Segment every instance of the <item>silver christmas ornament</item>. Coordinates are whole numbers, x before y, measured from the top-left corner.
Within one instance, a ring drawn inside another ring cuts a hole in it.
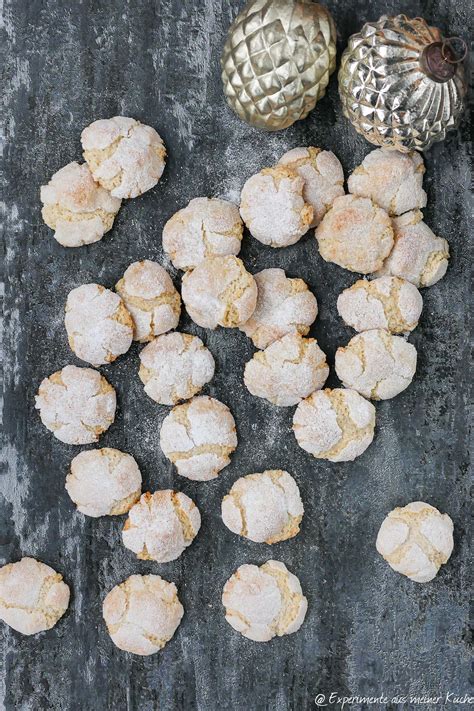
[[[309,0],[251,0],[237,17],[230,28],[221,59],[222,77],[225,95],[230,106],[243,120],[256,127],[272,131],[284,129],[298,120],[305,118],[325,92],[330,76],[336,65],[336,31],[332,17],[326,8]]]
[[[433,142],[443,140],[448,130],[455,128],[462,112],[466,87],[462,62],[466,49],[465,42],[456,38],[444,39],[439,29],[430,26],[421,18],[410,19],[403,15],[393,17],[384,16],[377,22],[365,24],[360,32],[352,36],[342,56],[339,74],[339,90],[344,114],[358,131],[371,143],[405,152],[415,149],[425,151]],[[454,50],[456,41],[460,43],[463,56],[457,57]]]

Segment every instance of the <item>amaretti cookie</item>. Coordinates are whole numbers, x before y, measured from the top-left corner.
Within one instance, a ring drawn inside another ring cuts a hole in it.
[[[179,474],[192,480],[205,481],[215,478],[223,468],[229,464],[231,454],[237,446],[237,437],[234,419],[228,407],[219,401],[206,396],[199,396],[185,403],[175,406],[163,422],[160,433],[160,446],[165,455],[176,467]]]
[[[109,119],[102,119],[95,121],[83,130],[81,137],[84,158],[89,166],[95,180],[113,196],[119,198],[133,198],[142,194],[156,185],[162,174],[165,166],[166,150],[160,135],[153,128],[128,117],[117,116]]]
[[[257,300],[257,287],[254,277],[246,270],[242,261],[234,256],[207,258],[194,269],[183,276],[182,285],[182,298],[188,313],[195,323],[205,328],[215,329],[218,325],[225,327],[238,327],[247,321],[254,312]]]
[[[131,455],[116,449],[105,447],[100,449],[87,450],[80,453],[71,461],[70,470],[66,478],[66,490],[79,511],[88,516],[95,517],[125,514],[140,498],[142,478],[136,461]]]
[[[178,558],[185,549],[191,544],[198,532],[201,524],[201,517],[198,509],[192,500],[185,494],[171,490],[163,490],[152,493],[145,493],[141,496],[140,501],[133,506],[130,511],[122,532],[122,537],[124,545],[135,553],[139,559],[156,561],[162,563],[169,562]]]
[[[298,445],[318,459],[326,459],[333,462],[352,461],[363,453],[373,440],[375,424],[375,407],[354,390],[342,389],[326,389],[313,393],[297,406],[293,419],[293,429]]]
[[[264,350],[256,352],[251,360],[246,364],[244,372],[244,381],[247,388],[252,394],[265,399],[278,406],[290,406],[296,404],[316,390],[322,388],[329,374],[329,368],[326,362],[326,356],[319,347],[315,339],[303,337],[299,334],[288,334],[280,340],[274,342]]]
[[[239,567],[226,583],[223,590],[222,601],[225,608],[227,622],[245,637],[257,642],[266,642],[277,636],[295,633],[302,626],[307,610],[307,600],[303,593],[298,578],[288,570],[284,564],[278,561],[270,560],[260,566],[244,564]]]
[[[224,524],[233,532],[243,536],[255,542],[271,544],[291,538],[297,535],[304,510],[297,484],[293,478],[288,472],[281,470],[269,470],[261,473],[250,474],[239,479],[234,483],[228,495],[223,498],[221,510]]]
[[[248,179],[242,189],[241,196],[240,213],[243,220],[253,237],[262,243],[274,247],[285,247],[296,243],[308,230],[313,220],[313,207],[302,197],[305,183],[303,178],[294,170],[282,165],[277,165],[263,170]]]
[[[187,206],[174,214],[164,226],[162,238],[163,247],[176,268],[185,270],[194,268],[208,257],[217,256],[237,255],[240,251],[243,232],[243,226],[238,207],[234,204],[221,199],[200,197],[192,199]]]
[[[70,365],[44,379],[41,383],[35,401],[35,406],[38,410],[43,424],[53,433],[56,438],[65,443],[77,445],[97,442],[101,434],[107,430],[115,419],[116,397],[114,389],[97,370]]]
[[[146,394],[158,403],[166,405],[174,405],[181,400],[190,398],[197,394],[205,384],[211,380],[214,374],[215,364],[213,356],[198,337],[183,333],[175,332],[160,336],[147,345],[140,353],[140,362],[139,377],[144,384]]]
[[[121,200],[115,197],[95,182],[87,165],[71,162],[54,174],[48,184],[41,187],[40,196],[43,205],[42,212],[43,221],[54,231],[54,237],[60,244],[66,247],[77,247],[99,241],[112,227],[116,215],[121,205]]]
[[[404,279],[397,277],[383,276],[370,281],[363,279],[358,281],[339,295],[337,302],[337,308],[340,315],[347,324],[359,332],[380,328],[385,329],[395,334],[403,333],[411,331],[416,327],[422,311],[423,301],[421,294],[413,284]]]
[[[337,197],[316,230],[315,234],[319,245],[319,251],[323,259],[328,262],[332,262],[348,270],[365,274],[371,273],[381,268],[385,259],[391,251],[394,241],[392,224],[388,214],[369,199],[348,195]]]
[[[395,336],[382,329],[375,329],[358,334],[351,339],[347,346],[338,348],[335,358],[335,371],[345,387],[355,390],[365,397],[377,400],[389,399],[397,395],[409,386],[416,372],[417,356],[416,348],[400,336]]]
[[[404,575],[416,582],[423,583],[431,581],[437,574],[442,564],[447,562],[453,550],[453,522],[447,514],[442,514],[434,507],[426,503],[417,501],[404,506],[396,508],[388,514],[381,526],[377,536],[376,545],[377,550],[395,571]]]
[[[145,342],[152,340],[153,338],[177,327],[179,321],[181,309],[181,299],[167,271],[157,263],[149,260],[143,260],[130,265],[116,285],[115,289],[122,299],[133,320],[134,331],[133,335],[134,341]]]
[[[289,333],[307,334],[311,325],[315,321],[318,311],[316,298],[302,279],[287,277],[283,269],[271,268],[262,271],[254,275],[258,291],[256,307],[252,315],[240,328],[253,342],[256,347],[262,349]]]
[[[325,151],[317,147],[310,146],[308,147],[297,147],[284,154],[279,160],[279,164],[284,165],[295,171],[304,179],[303,198],[313,209],[313,218],[310,227],[317,226],[333,202],[335,198],[344,195],[344,177],[342,165],[332,151]]]
[[[427,203],[427,196],[422,187],[425,169],[422,156],[417,151],[406,153],[381,148],[372,151],[364,159],[361,165],[356,168],[348,179],[348,186],[349,192],[355,195],[369,198],[375,203],[386,210],[391,215],[398,215],[417,208],[424,208]]]
[[[132,575],[122,583],[114,587],[106,596],[103,603],[103,616],[110,636],[114,644],[121,650],[144,656],[154,654],[160,650],[170,641],[179,625],[185,611],[179,600],[176,586],[157,575]]]
[[[70,591],[68,585],[63,581],[62,576],[49,566],[30,557],[24,557],[18,562],[5,565],[0,568],[0,619],[17,631],[24,635],[32,635],[52,628],[65,613],[69,605]]]

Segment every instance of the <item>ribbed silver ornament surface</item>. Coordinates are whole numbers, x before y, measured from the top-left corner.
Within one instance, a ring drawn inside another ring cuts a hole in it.
[[[247,4],[231,26],[221,59],[224,92],[231,108],[245,121],[256,127],[272,131],[286,128],[299,119],[305,118],[325,92],[330,76],[336,65],[336,30],[331,16],[327,10],[319,4],[303,0],[299,2],[288,0],[255,0]]]
[[[421,18],[409,19],[402,15],[392,18],[384,16],[377,22],[365,24],[361,31],[350,38],[348,45],[342,56],[338,78],[340,95],[345,116],[351,121],[357,131],[372,143],[406,152],[413,149],[426,150],[433,142],[445,139],[447,130],[455,128],[462,111],[465,91],[463,67],[458,64],[454,77],[445,83],[438,83],[427,76],[422,70],[420,64],[420,54],[427,45],[443,39],[439,29],[428,26]]]

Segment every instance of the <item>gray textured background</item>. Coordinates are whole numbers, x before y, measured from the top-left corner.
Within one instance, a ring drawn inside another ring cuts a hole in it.
[[[464,692],[468,691],[468,457],[467,446],[468,316],[468,124],[426,155],[427,223],[450,242],[453,257],[445,280],[423,292],[425,304],[420,326],[409,339],[419,348],[419,368],[413,385],[397,398],[377,405],[377,431],[373,445],[354,463],[336,465],[315,460],[298,447],[290,430],[293,408],[279,409],[249,395],[242,385],[243,364],[252,355],[251,343],[237,330],[202,331],[184,315],[179,327],[202,337],[217,359],[217,375],[206,391],[228,403],[236,418],[240,443],[230,465],[215,482],[200,485],[178,477],[160,451],[157,434],[167,410],[146,397],[137,376],[137,347],[103,372],[118,391],[119,409],[116,421],[99,443],[132,452],[140,464],[146,489],[175,486],[193,497],[202,511],[203,525],[196,542],[176,561],[167,565],[139,562],[120,543],[121,518],[90,519],[76,512],[65,491],[64,480],[69,461],[81,449],[61,444],[42,426],[32,403],[41,378],[69,363],[81,364],[67,348],[62,309],[69,289],[93,280],[111,288],[131,261],[147,257],[164,263],[160,233],[167,218],[194,196],[217,195],[236,200],[246,178],[293,146],[312,144],[336,151],[348,174],[370,149],[341,115],[335,75],[326,96],[308,119],[277,135],[256,131],[239,121],[224,104],[217,63],[227,27],[244,2],[235,0],[41,2],[37,0],[6,0],[3,32],[6,43],[5,262],[5,462],[0,564],[29,554],[59,569],[73,590],[69,611],[52,631],[28,639],[0,625],[3,666],[1,689],[5,709],[118,710],[310,709],[316,693],[388,694]],[[80,157],[79,132],[92,120],[117,114],[130,115],[156,127],[167,143],[169,159],[164,177],[154,191],[123,204],[112,232],[93,246],[67,250],[58,245],[41,219],[38,191],[55,170]],[[300,578],[310,604],[306,622],[298,633],[261,646],[237,635],[225,622],[219,596],[226,578],[243,562],[261,563],[271,557],[283,560]],[[133,572],[155,572],[176,583],[187,614],[173,640],[162,653],[146,658],[133,657],[113,647],[100,616],[104,593]],[[250,543],[231,534],[220,521],[220,499],[239,475],[268,468],[286,468],[298,479],[306,511],[299,537],[272,547]],[[422,586],[394,573],[376,553],[373,541],[387,511],[419,498],[449,513],[455,524],[455,553],[433,583]],[[336,315],[337,293],[355,281],[355,275],[321,261],[311,232],[293,247],[275,251],[246,236],[241,255],[251,272],[277,265],[308,282],[320,301],[320,316],[311,331],[333,362],[334,349],[354,335]],[[393,2],[336,0],[329,5],[338,26],[339,53],[351,33],[384,12],[424,16],[451,34],[467,32],[470,0]]]

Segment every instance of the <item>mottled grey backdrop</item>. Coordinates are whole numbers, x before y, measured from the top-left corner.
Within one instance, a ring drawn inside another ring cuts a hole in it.
[[[468,368],[468,123],[426,155],[427,223],[451,243],[452,259],[446,279],[423,293],[425,304],[420,326],[409,339],[419,348],[419,368],[413,385],[397,398],[377,405],[377,432],[372,446],[356,462],[336,465],[315,460],[298,447],[290,430],[293,408],[279,409],[249,395],[242,385],[243,364],[252,355],[252,345],[239,330],[203,331],[184,314],[179,327],[202,337],[217,359],[217,375],[206,391],[229,404],[236,418],[240,443],[230,465],[215,482],[199,484],[177,477],[160,450],[157,435],[166,410],[146,397],[137,376],[137,347],[102,372],[118,390],[118,419],[99,443],[132,452],[140,464],[146,488],[177,487],[193,497],[202,511],[203,525],[196,542],[175,562],[163,565],[137,561],[119,540],[123,518],[90,519],[76,512],[63,487],[69,461],[80,449],[59,443],[41,424],[32,404],[41,379],[70,362],[82,365],[68,349],[62,312],[68,290],[91,280],[111,288],[131,261],[148,257],[166,265],[161,248],[161,228],[172,213],[196,196],[222,196],[237,201],[244,180],[294,146],[312,144],[336,151],[347,175],[371,148],[342,117],[334,75],[327,94],[307,120],[277,134],[260,133],[239,121],[223,103],[218,60],[227,27],[243,4],[241,0],[72,1],[6,0],[3,31],[6,44],[5,257],[5,463],[0,564],[31,554],[60,570],[73,591],[70,609],[54,630],[28,639],[0,625],[3,655],[2,694],[6,710],[230,710],[240,711],[311,709],[316,694],[464,693],[468,688],[468,483],[467,420]],[[133,116],[157,128],[169,149],[168,167],[158,186],[141,198],[124,202],[113,231],[97,244],[77,249],[62,249],[41,219],[38,190],[59,167],[80,157],[80,131],[94,119],[118,114]],[[271,557],[283,560],[300,578],[310,604],[305,626],[297,633],[261,646],[239,636],[224,620],[220,599],[222,585],[239,563],[262,562]],[[133,572],[155,572],[176,583],[187,614],[172,641],[162,653],[143,659],[126,654],[113,647],[100,616],[104,593]],[[238,476],[267,468],[287,468],[300,485],[306,511],[299,537],[271,547],[240,540],[224,527],[219,516],[221,498]],[[387,511],[419,498],[449,513],[455,524],[455,553],[433,583],[422,586],[394,573],[376,553],[373,541]],[[332,363],[335,349],[354,335],[336,315],[336,295],[355,280],[355,275],[321,261],[311,232],[293,247],[275,251],[246,236],[241,255],[251,272],[276,265],[307,281],[319,299],[320,315],[312,330]],[[340,53],[349,35],[384,12],[420,15],[452,34],[467,32],[470,0],[407,1],[339,0],[329,3],[337,24]]]

